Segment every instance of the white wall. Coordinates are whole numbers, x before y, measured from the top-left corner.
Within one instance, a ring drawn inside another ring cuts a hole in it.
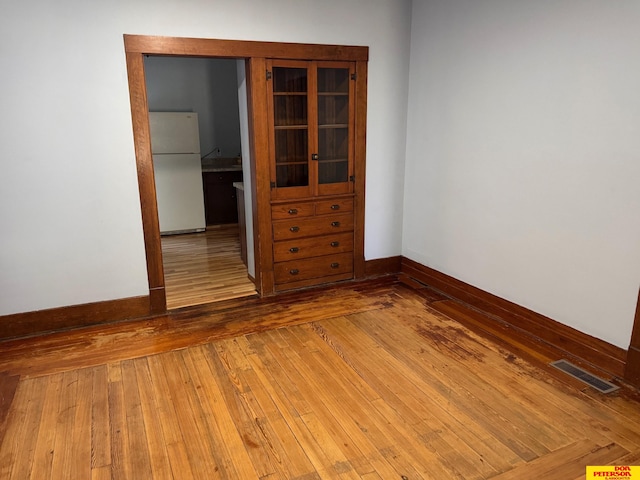
[[[123,43],[123,33],[193,37],[363,45],[370,46],[367,166],[366,255],[368,259],[399,255],[401,248],[401,217],[408,79],[410,0],[297,0],[219,0],[213,3],[205,0],[98,0],[90,2],[79,0],[35,0],[4,5],[0,17],[0,85],[3,95],[0,117],[0,226],[0,315],[147,294],[147,280]]]
[[[408,257],[623,348],[628,348],[640,278],[640,115],[640,1],[554,0],[519,2],[509,0],[413,0],[403,254]]]
[[[239,120],[242,156],[243,179],[244,189],[242,193],[244,196],[247,252],[247,264],[248,274],[255,279],[255,250],[253,230],[252,188],[251,169],[251,155],[249,129],[248,100],[246,78],[246,69],[244,60],[236,59],[238,102]]]

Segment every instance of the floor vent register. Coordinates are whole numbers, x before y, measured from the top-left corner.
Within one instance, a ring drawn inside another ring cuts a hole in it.
[[[551,361],[550,365],[585,383],[602,393],[611,393],[619,389],[619,387],[605,380],[593,375],[581,368],[571,363],[564,359],[552,362]]]

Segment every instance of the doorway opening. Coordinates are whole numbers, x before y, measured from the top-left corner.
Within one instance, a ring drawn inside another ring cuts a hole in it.
[[[249,151],[244,59],[206,58],[145,55],[144,62],[148,108],[150,113],[151,138],[161,238],[162,255],[167,308],[171,309],[255,295],[253,255],[248,259],[246,244],[252,244],[252,228],[246,229],[246,218],[251,219],[252,211],[245,212],[245,201],[243,153]]]

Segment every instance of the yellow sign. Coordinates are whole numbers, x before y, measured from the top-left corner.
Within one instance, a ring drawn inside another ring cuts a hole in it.
[[[623,479],[633,479],[640,480],[640,466],[586,466],[586,479],[612,480]]]

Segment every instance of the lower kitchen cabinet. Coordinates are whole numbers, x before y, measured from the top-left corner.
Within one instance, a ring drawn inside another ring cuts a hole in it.
[[[234,223],[238,223],[238,215],[236,193],[236,189],[232,183],[242,181],[242,171],[219,171],[217,172],[203,172],[203,180],[206,224],[210,225]]]

